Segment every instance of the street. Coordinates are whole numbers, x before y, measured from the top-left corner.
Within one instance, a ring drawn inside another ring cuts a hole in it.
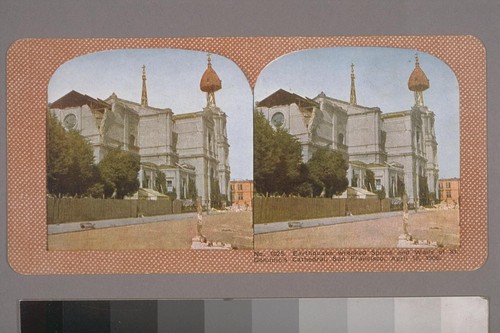
[[[398,237],[403,233],[402,212],[394,212],[390,213],[381,213],[389,216],[385,218],[380,218],[380,214],[369,215],[371,219],[366,215],[342,218],[338,220],[340,224],[332,224],[336,218],[330,218],[330,225],[291,229],[288,228],[288,222],[283,222],[288,230],[255,234],[254,239],[255,249],[288,249],[311,248],[349,248],[396,247],[398,243]],[[454,208],[449,210],[428,210],[410,214],[409,221],[409,232],[415,239],[434,241],[443,246],[451,248],[459,246],[459,210]],[[353,222],[344,222],[349,218],[354,218]],[[355,221],[360,218],[364,220]],[[281,226],[277,224],[276,229]]]
[[[180,218],[176,220],[152,222],[97,229],[86,230],[48,235],[48,250],[143,250],[147,249],[164,250],[188,250],[191,246],[192,239],[196,234],[196,216],[188,213],[185,218]],[[202,231],[209,241],[229,243],[236,249],[251,249],[253,245],[252,211],[239,212],[213,213],[209,215],[203,215],[203,227]]]

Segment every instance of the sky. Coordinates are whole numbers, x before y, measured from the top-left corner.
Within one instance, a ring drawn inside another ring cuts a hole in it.
[[[351,63],[354,63],[357,104],[370,107],[379,107],[384,113],[408,110],[414,105],[414,93],[408,89],[408,79],[415,66],[415,56],[417,50],[373,47],[339,47],[305,50],[285,55],[273,61],[262,71],[257,80],[254,93],[256,102],[262,100],[277,90],[281,88],[305,97],[313,98],[323,91],[328,96],[349,102],[350,97]],[[458,82],[452,70],[441,60],[429,54],[418,52],[420,65],[430,82],[430,88],[424,92],[424,104],[435,113],[435,128],[438,145],[439,178],[459,177],[459,99]]]
[[[48,101],[53,102],[72,90],[97,98],[106,99],[114,92],[120,98],[140,103],[142,88],[142,66],[146,65],[148,102],[149,106],[160,108],[169,108],[176,114],[200,111],[206,106],[206,94],[199,89],[200,80],[207,67],[207,53],[203,52],[172,49],[131,49],[98,52],[75,58],[61,65],[51,78],[48,88]],[[224,57],[211,54],[212,65],[222,82],[222,89],[215,93],[216,105],[228,115],[227,130],[230,147],[229,155],[231,171],[231,179],[253,179],[253,111],[253,101],[251,89],[246,78],[236,64]]]
[[[253,179],[253,157],[252,120],[254,100],[259,101],[281,88],[305,97],[313,98],[323,91],[327,96],[349,101],[351,63],[355,64],[357,104],[371,107],[379,107],[385,113],[410,109],[414,102],[413,92],[407,89],[408,79],[415,66],[415,50],[407,49],[364,47],[339,47],[304,50],[285,55],[268,64],[258,77],[253,96],[248,81],[236,64],[224,57],[212,54],[212,65],[222,81],[222,89],[216,93],[216,103],[228,116],[228,139],[230,146],[231,179]],[[147,78],[148,104],[153,107],[170,108],[176,114],[199,111],[206,105],[206,96],[199,88],[200,79],[207,66],[207,56],[205,52],[171,49],[130,49],[99,52],[81,56],[62,64],[53,75],[48,88],[48,101],[53,102],[72,90],[97,98],[106,99],[114,92],[120,98],[140,103],[142,84],[142,65],[146,66]],[[424,102],[436,115],[436,133],[438,146],[439,178],[459,177],[459,106],[458,83],[453,72],[442,60],[419,51],[420,65],[430,80],[430,88],[424,92]]]

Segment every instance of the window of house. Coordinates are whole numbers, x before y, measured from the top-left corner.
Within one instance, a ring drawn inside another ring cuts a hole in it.
[[[452,197],[451,192],[452,191],[446,191],[446,196],[447,198],[451,198]]]
[[[242,193],[238,193],[238,200],[243,200],[243,194]]]
[[[241,190],[239,191],[243,190],[243,188],[242,184],[238,184],[238,190]]]
[[[451,183],[449,182],[446,183],[446,188],[451,188]]]

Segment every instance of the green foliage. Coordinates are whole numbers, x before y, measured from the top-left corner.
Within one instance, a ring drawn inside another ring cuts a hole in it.
[[[101,183],[94,183],[94,184],[90,186],[87,190],[86,194],[91,197],[94,198],[103,198],[104,194],[104,185]]]
[[[175,187],[174,188],[173,186],[172,191],[169,191],[165,193],[169,198],[172,201],[177,199],[177,191]]]
[[[314,196],[316,196],[321,194],[324,189],[325,193],[325,197],[330,197],[335,194],[338,195],[345,191],[348,185],[346,174],[348,167],[347,163],[340,152],[330,150],[326,148],[318,148],[313,154],[310,160],[308,161],[309,175],[312,182]]]
[[[256,192],[265,194],[270,193],[287,194],[295,192],[298,185],[301,184],[301,173],[302,161],[301,154],[302,150],[299,141],[285,130],[281,128],[274,130],[265,118],[263,114],[259,112],[254,112],[254,182]]]
[[[307,164],[301,163],[299,166],[299,177],[296,182],[296,184],[294,187],[294,193],[297,194],[302,197],[312,197],[313,195],[313,187],[311,183],[309,172],[309,169]]]
[[[126,195],[130,195],[137,191],[139,187],[139,183],[137,177],[140,167],[139,157],[137,155],[125,152],[118,148],[116,148],[107,152],[107,153],[98,165],[100,174],[104,187],[104,192],[107,197],[111,196],[116,192],[116,198],[122,199]]]
[[[262,113],[258,112],[254,112],[253,122],[254,138],[254,181],[255,191],[259,193],[266,193],[273,192],[276,187],[272,184],[273,176],[276,170],[279,160],[276,154],[277,149],[273,139],[275,133],[273,129]]]
[[[254,181],[256,193],[266,194],[297,194],[301,196],[318,196],[324,189],[326,197],[341,193],[346,190],[348,183],[346,176],[346,172],[348,168],[347,163],[340,152],[335,151],[325,148],[319,148],[313,155],[307,164],[302,163],[302,148],[300,142],[283,128],[273,129],[262,113],[254,112]]]
[[[76,131],[72,130],[67,132],[58,121],[56,117],[49,113],[47,120],[47,192],[56,195],[81,195],[86,193],[88,189],[94,182],[94,164],[93,149],[89,142]]]
[[[273,180],[276,187],[273,192],[281,192],[289,194],[294,192],[299,182],[301,174],[302,156],[302,148],[298,140],[292,136],[283,128],[278,128],[275,133],[274,137],[275,143],[275,152],[279,159],[276,165],[275,171],[273,175]]]

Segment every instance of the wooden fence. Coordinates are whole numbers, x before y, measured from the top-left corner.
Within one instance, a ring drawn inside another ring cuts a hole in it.
[[[287,198],[273,197],[257,197],[253,199],[253,216],[254,224],[288,221],[341,216],[345,216],[349,213],[356,215],[390,211],[390,199],[385,199],[381,200],[377,199],[339,199],[317,198],[297,198],[291,197]]]
[[[181,213],[182,209],[182,202],[178,200],[171,201],[169,200],[125,200],[111,199],[71,198],[47,198],[47,224],[56,224],[72,222],[91,221],[107,219],[128,218],[143,216],[147,216],[164,215]]]

